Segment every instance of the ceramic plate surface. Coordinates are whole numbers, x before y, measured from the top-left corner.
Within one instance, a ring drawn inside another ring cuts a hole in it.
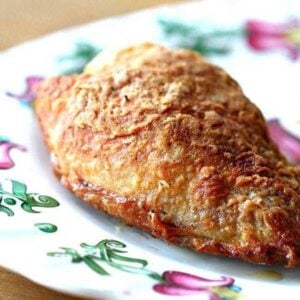
[[[300,136],[300,18],[299,1],[225,1],[209,0],[157,8],[97,22],[52,34],[9,50],[0,54],[0,243],[0,264],[50,288],[78,295],[109,299],[182,299],[278,299],[293,300],[300,299],[300,270],[253,265],[232,259],[201,254],[160,241],[137,229],[126,226],[117,220],[99,212],[88,206],[64,189],[52,173],[49,155],[44,145],[31,104],[34,97],[34,88],[43,78],[53,75],[80,72],[85,64],[101,50],[144,41],[154,41],[168,46],[190,48],[200,52],[212,62],[226,69],[241,85],[247,96],[260,107],[269,123],[270,133],[282,150],[295,162],[300,162],[299,140]]]

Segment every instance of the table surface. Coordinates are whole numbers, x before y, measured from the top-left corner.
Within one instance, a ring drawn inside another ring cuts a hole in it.
[[[106,17],[128,12],[161,4],[178,2],[181,0],[83,0],[57,0],[53,1],[45,0],[0,0],[0,51],[30,39],[35,38],[56,30],[74,25],[81,24]],[[54,300],[75,300],[79,298],[61,294],[38,285],[18,275],[0,267],[0,300],[37,300],[41,299]]]

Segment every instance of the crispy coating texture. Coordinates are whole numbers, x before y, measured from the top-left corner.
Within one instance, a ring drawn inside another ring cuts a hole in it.
[[[65,186],[86,202],[103,211],[169,242],[192,248],[197,251],[240,258],[253,263],[280,264],[290,267],[299,266],[300,244],[300,172],[298,167],[289,164],[270,140],[263,117],[259,109],[246,98],[238,84],[223,70],[207,62],[196,53],[185,50],[171,50],[149,43],[145,43],[114,52],[101,54],[90,63],[83,74],[46,80],[39,88],[35,109],[51,154],[55,172]]]

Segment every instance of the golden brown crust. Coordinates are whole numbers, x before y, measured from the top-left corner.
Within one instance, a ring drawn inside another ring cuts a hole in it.
[[[78,196],[95,207],[143,229],[170,242],[190,247],[197,251],[237,257],[256,263],[281,263],[291,267],[299,264],[300,228],[300,168],[289,165],[269,139],[265,123],[261,113],[243,94],[237,83],[221,69],[208,63],[195,53],[184,50],[174,51],[147,43],[110,54],[101,55],[93,61],[82,75],[50,79],[41,85],[35,106],[49,149],[53,156],[55,170],[63,183]]]

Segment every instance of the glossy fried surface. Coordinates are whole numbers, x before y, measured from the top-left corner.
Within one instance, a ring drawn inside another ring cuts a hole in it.
[[[157,237],[202,252],[241,258],[250,262],[271,264],[278,263],[291,267],[299,265],[300,245],[300,169],[289,164],[270,140],[262,114],[243,94],[237,83],[223,70],[208,63],[196,53],[184,50],[172,50],[146,43],[115,52],[101,54],[88,66],[83,74],[46,80],[39,89],[35,107],[52,159],[55,171],[63,184],[81,198],[97,208],[121,219],[126,223],[142,228]]]

